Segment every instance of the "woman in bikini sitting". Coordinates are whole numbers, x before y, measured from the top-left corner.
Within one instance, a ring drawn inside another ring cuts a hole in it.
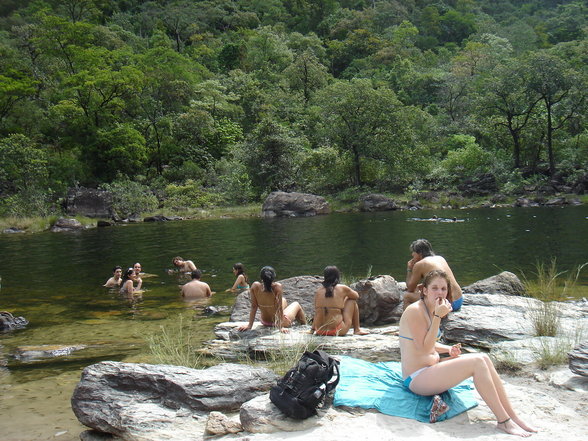
[[[266,266],[261,269],[260,276],[262,283],[257,281],[252,284],[250,289],[251,307],[248,326],[243,326],[238,328],[239,331],[245,331],[252,328],[258,307],[261,311],[261,323],[265,326],[279,328],[281,332],[288,332],[287,328],[291,326],[294,320],[298,320],[299,324],[306,324],[306,318],[303,310],[298,302],[294,302],[289,305],[283,297],[283,289],[280,283],[275,282],[276,275],[275,271],[272,267]]]
[[[497,428],[507,433],[525,437],[536,430],[521,420],[511,406],[502,383],[489,357],[482,353],[462,355],[460,345],[447,346],[436,342],[441,319],[451,311],[451,305],[447,299],[450,288],[449,278],[444,271],[434,270],[426,274],[420,301],[413,303],[405,309],[400,321],[399,330],[402,369],[405,385],[415,394],[429,396],[441,393],[457,385],[467,378],[472,377],[476,388],[497,419]],[[450,357],[440,363],[439,353],[448,353]]]
[[[324,270],[324,280],[321,287],[316,291],[315,298],[315,314],[312,327],[316,334],[326,336],[344,336],[353,327],[355,335],[364,335],[369,333],[359,328],[359,309],[357,303],[359,297],[358,293],[347,286],[339,283],[341,274],[336,266],[327,266]]]
[[[244,265],[241,263],[237,263],[233,265],[233,274],[237,277],[232,287],[226,290],[227,291],[237,292],[249,289],[248,279],[245,273],[244,269]]]

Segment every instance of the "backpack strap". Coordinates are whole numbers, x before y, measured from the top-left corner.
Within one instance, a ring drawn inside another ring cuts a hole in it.
[[[339,362],[324,351],[319,349],[312,352],[306,352],[307,355],[316,361],[323,364],[327,366],[331,375],[330,379],[326,382],[326,391],[327,393],[334,389],[338,385],[340,377],[339,366]]]

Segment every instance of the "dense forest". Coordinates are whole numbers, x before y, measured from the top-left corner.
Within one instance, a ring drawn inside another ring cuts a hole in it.
[[[257,202],[274,190],[311,192],[328,196],[367,191],[413,195],[430,190],[458,190],[464,182],[488,181],[501,194],[514,195],[534,186],[555,185],[562,191],[583,192],[588,183],[587,93],[588,89],[588,6],[582,0],[438,0],[154,0],[2,0],[0,12],[0,216],[48,215],[58,210],[68,188],[78,186],[107,189],[135,211],[235,205]]]

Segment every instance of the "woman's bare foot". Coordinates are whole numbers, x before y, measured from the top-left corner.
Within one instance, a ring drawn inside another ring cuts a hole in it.
[[[519,418],[517,417],[515,417],[511,419],[519,426],[523,429],[528,432],[532,432],[535,433],[539,431],[535,428],[526,424],[526,423]]]
[[[497,422],[497,428],[507,433],[523,437],[528,437],[532,434],[525,431],[509,418],[506,420],[501,422]]]
[[[354,330],[354,335],[366,335],[370,334],[370,332],[366,330],[363,330],[360,328]]]

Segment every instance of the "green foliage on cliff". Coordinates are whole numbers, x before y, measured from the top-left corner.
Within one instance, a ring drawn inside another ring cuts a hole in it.
[[[511,1],[446,0],[432,3],[418,0],[222,1],[50,0],[41,1],[2,2],[0,17],[0,216],[42,214],[57,210],[67,188],[76,185],[99,187],[139,181],[163,207],[205,207],[256,202],[273,190],[309,191],[326,195],[358,190],[414,193],[416,189],[453,188],[462,181],[493,174],[501,192],[517,192],[528,182],[551,182],[564,191],[582,192],[588,184],[588,157],[586,119],[588,80],[588,12],[584,1],[529,0],[523,3]],[[136,206],[123,195],[122,206]],[[153,200],[137,205],[153,207]]]

